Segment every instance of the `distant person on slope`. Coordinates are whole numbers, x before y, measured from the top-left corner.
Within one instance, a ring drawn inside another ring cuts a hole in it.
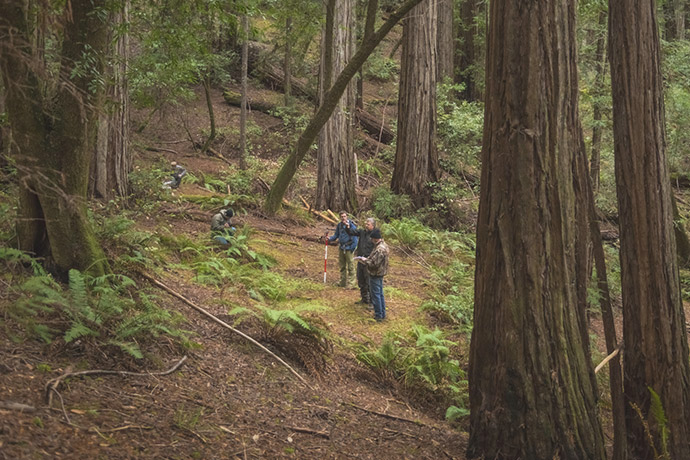
[[[224,209],[212,217],[211,224],[211,231],[212,239],[220,243],[225,245],[229,244],[229,239],[234,235],[235,227],[231,226],[230,221],[234,214],[233,209]]]
[[[186,169],[180,165],[179,166],[176,162],[172,162],[171,165],[172,169],[171,180],[167,181],[163,184],[164,188],[173,189],[177,189],[181,184],[182,179],[187,173]]]
[[[350,287],[354,288],[354,284],[355,270],[353,257],[355,248],[357,247],[358,237],[349,235],[346,231],[346,228],[352,228],[353,230],[357,228],[353,221],[349,218],[346,210],[339,213],[341,220],[337,225],[334,235],[330,237],[324,236],[324,240],[328,240],[328,243],[332,243],[338,240],[339,244],[339,251],[340,287]]]
[[[374,308],[374,318],[379,322],[384,320],[386,316],[386,305],[383,290],[383,277],[387,274],[389,263],[389,248],[383,240],[379,229],[377,227],[371,231],[370,237],[374,245],[374,249],[368,257],[363,257],[359,256],[356,258],[359,263],[365,264],[368,270],[369,278],[370,294]]]
[[[351,228],[348,224],[345,230],[349,235],[358,237],[358,244],[355,253],[356,256],[367,257],[372,253],[374,246],[370,236],[376,225],[375,219],[371,217],[366,219],[364,228]],[[355,303],[367,305],[372,305],[370,293],[368,270],[366,264],[357,264],[356,273],[357,281],[360,292],[361,299]]]

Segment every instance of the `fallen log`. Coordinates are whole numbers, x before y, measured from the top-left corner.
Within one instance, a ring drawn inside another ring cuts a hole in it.
[[[389,126],[385,124],[382,120],[368,112],[361,109],[356,109],[356,117],[358,122],[363,129],[365,131],[375,140],[384,144],[390,144],[394,138],[395,134]]]
[[[256,76],[263,83],[272,89],[276,89],[284,91],[284,83],[285,81],[283,68],[269,61],[269,57],[271,53],[270,46],[254,41],[249,41],[248,44],[249,49],[248,70],[251,74]],[[315,104],[317,100],[316,89],[311,89],[305,80],[291,76],[291,95],[303,97]]]
[[[254,110],[271,115],[274,113],[278,105],[268,101],[252,99],[247,101],[247,108],[250,110]],[[230,90],[224,90],[223,95],[225,100],[230,106],[241,107],[241,94]]]

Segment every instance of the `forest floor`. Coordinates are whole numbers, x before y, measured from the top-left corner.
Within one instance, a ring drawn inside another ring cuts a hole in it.
[[[334,337],[334,352],[324,373],[308,374],[304,368],[296,368],[308,381],[303,384],[285,367],[245,339],[209,320],[180,300],[152,286],[146,279],[130,273],[142,290],[150,290],[164,299],[165,307],[183,315],[198,347],[182,351],[161,337],[152,368],[145,369],[131,363],[123,363],[104,355],[80,353],[77,348],[48,346],[32,341],[16,343],[10,325],[0,329],[0,459],[263,459],[286,458],[315,459],[465,459],[467,421],[451,423],[444,419],[446,406],[378,379],[354,358],[353,344],[380,343],[387,332],[405,333],[415,322],[433,326],[435,319],[418,307],[431,293],[429,270],[393,245],[390,274],[386,277],[387,321],[375,323],[372,313],[358,305],[359,291],[337,287],[337,249],[331,248],[327,283],[323,284],[324,246],[316,239],[333,226],[324,222],[306,223],[283,214],[268,219],[259,209],[246,209],[233,219],[236,226],[247,225],[253,229],[251,248],[274,258],[278,263],[271,269],[296,286],[291,302],[322,305],[318,314]],[[219,174],[227,165],[220,159],[198,154],[180,132],[201,133],[206,122],[204,105],[198,101],[181,116],[172,110],[157,117],[137,140],[139,146],[136,167],[143,168],[176,160],[194,174]],[[211,212],[198,210],[190,214],[190,204],[174,199],[176,195],[205,193],[199,186],[186,183],[153,212],[138,212],[136,228],[155,232],[165,228],[198,240],[208,236]],[[172,261],[156,279],[230,324],[227,303],[246,307],[255,301],[244,291],[202,286]],[[269,115],[254,113],[251,119],[266,135],[266,145],[257,147],[269,170],[287,145],[279,143],[282,125]],[[180,361],[185,354],[188,358],[175,371],[165,375],[97,375],[65,379],[54,391],[50,406],[47,402],[46,385],[69,371],[96,369],[162,373]],[[219,127],[235,127],[238,119],[237,110],[226,105],[219,91],[213,93]],[[593,345],[601,355],[605,349],[602,324],[595,316],[592,320]],[[221,137],[213,146],[236,163],[233,147]],[[465,339],[454,356],[466,370],[468,344]],[[5,287],[0,286],[0,303],[7,300]],[[604,419],[608,419],[608,409],[602,407]],[[183,128],[179,120],[186,116],[187,122]],[[154,153],[144,147],[159,147]]]
[[[328,458],[395,459],[464,459],[466,436],[460,425],[444,421],[445,407],[384,383],[355,360],[352,343],[380,343],[386,331],[406,332],[413,323],[428,323],[427,314],[419,311],[419,305],[427,296],[428,270],[393,247],[390,274],[386,277],[387,321],[375,323],[373,313],[356,304],[360,291],[338,287],[337,248],[330,247],[327,283],[323,283],[324,245],[316,239],[334,226],[325,222],[303,223],[282,215],[268,219],[257,209],[246,209],[233,219],[234,225],[252,227],[251,248],[272,257],[278,262],[273,269],[299,287],[291,301],[321,305],[318,314],[334,337],[335,349],[325,371],[313,376],[290,361],[309,383],[301,383],[286,367],[238,335],[210,321],[177,298],[151,286],[148,281],[129,272],[143,290],[150,290],[165,299],[165,308],[181,313],[186,319],[183,329],[191,331],[198,347],[182,351],[160,338],[154,368],[144,369],[134,363],[119,362],[104,355],[83,352],[79,347],[51,346],[31,341],[17,343],[9,322],[0,331],[0,459],[64,458],[69,459],[218,459]],[[183,117],[172,111],[157,116],[136,141],[139,145],[136,169],[176,160],[194,174],[217,174],[227,166],[220,159],[195,153],[182,134],[181,119],[186,116],[186,129],[195,134],[204,128],[205,105],[198,103]],[[186,183],[153,213],[138,212],[137,229],[154,232],[166,228],[194,239],[206,238],[212,212],[189,213],[189,203],[175,200],[176,195],[206,193],[200,186]],[[158,280],[221,319],[232,322],[227,315],[227,301],[241,306],[256,302],[243,292],[197,285],[188,271],[176,269],[172,260]],[[165,375],[95,375],[65,379],[55,390],[49,406],[45,385],[64,374],[76,370],[122,370],[160,374],[179,362],[184,353],[188,357],[175,372]],[[219,90],[213,93],[217,122],[220,127],[236,127],[238,111],[226,105]],[[279,132],[282,125],[269,115],[254,113],[252,119],[262,130]],[[274,167],[282,146],[276,143],[261,150],[262,160]],[[213,147],[232,157],[232,149],[221,138]],[[0,302],[8,298],[4,286],[0,286]],[[155,152],[145,150],[149,146],[161,148]]]

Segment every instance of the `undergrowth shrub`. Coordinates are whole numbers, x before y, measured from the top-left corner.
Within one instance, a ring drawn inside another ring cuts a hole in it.
[[[439,397],[448,404],[463,408],[467,405],[467,383],[464,373],[457,360],[450,359],[450,349],[458,344],[445,338],[443,331],[437,329],[431,330],[416,324],[406,336],[394,333],[387,335],[380,347],[372,350],[366,345],[361,345],[356,355],[358,360],[369,368],[385,383],[392,383],[409,392],[430,392]]]
[[[399,218],[410,213],[413,209],[412,202],[409,196],[405,195],[399,195],[394,193],[387,187],[381,186],[373,189],[372,194],[372,207],[375,214],[379,219],[387,220],[395,218]]]
[[[428,282],[434,289],[431,296],[431,300],[422,304],[422,310],[439,312],[442,319],[460,327],[462,331],[467,332],[471,331],[472,327],[474,300],[474,268],[458,259],[453,259],[451,263],[446,266],[432,268],[432,278]]]
[[[150,296],[136,291],[134,281],[127,276],[111,274],[93,278],[76,270],[69,270],[69,283],[64,287],[53,280],[33,258],[19,251],[8,249],[0,249],[0,260],[12,275],[11,291],[14,301],[10,303],[7,312],[9,319],[23,330],[26,336],[40,339],[48,343],[54,342],[59,337],[67,344],[73,344],[86,349],[115,347],[135,358],[144,358],[140,345],[164,334],[177,339],[182,344],[188,344],[188,334],[176,327],[182,319],[157,306]],[[16,264],[31,267],[31,272],[21,271]]]
[[[276,347],[283,354],[297,361],[312,375],[322,375],[326,370],[333,351],[333,345],[328,328],[324,321],[320,317],[306,315],[305,312],[315,311],[322,307],[306,304],[297,307],[293,310],[280,310],[258,305],[256,310],[241,307],[230,310],[229,315],[237,317],[236,325],[250,321],[254,321],[258,326],[260,333],[260,339]]]

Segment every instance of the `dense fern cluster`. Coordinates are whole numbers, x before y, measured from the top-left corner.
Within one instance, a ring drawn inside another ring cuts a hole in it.
[[[466,411],[457,408],[466,406],[466,392],[467,382],[458,361],[450,358],[450,350],[456,343],[446,339],[443,332],[438,329],[430,330],[420,325],[414,325],[407,336],[396,334],[389,334],[380,347],[374,350],[362,345],[357,355],[357,359],[368,367],[384,382],[402,386],[406,391],[430,391],[441,396],[456,408],[450,411],[456,415],[466,415]]]
[[[189,335],[178,328],[181,318],[159,307],[151,296],[135,290],[136,284],[131,278],[123,275],[107,275],[99,277],[92,277],[70,269],[68,285],[64,286],[55,281],[33,258],[17,250],[0,247],[0,260],[13,275],[11,291],[16,300],[9,305],[7,313],[10,319],[22,328],[26,337],[36,337],[48,343],[61,339],[66,344],[78,345],[83,348],[96,347],[116,347],[135,358],[144,358],[141,344],[161,335],[167,335],[186,343]],[[19,265],[31,267],[31,271],[22,270]]]

